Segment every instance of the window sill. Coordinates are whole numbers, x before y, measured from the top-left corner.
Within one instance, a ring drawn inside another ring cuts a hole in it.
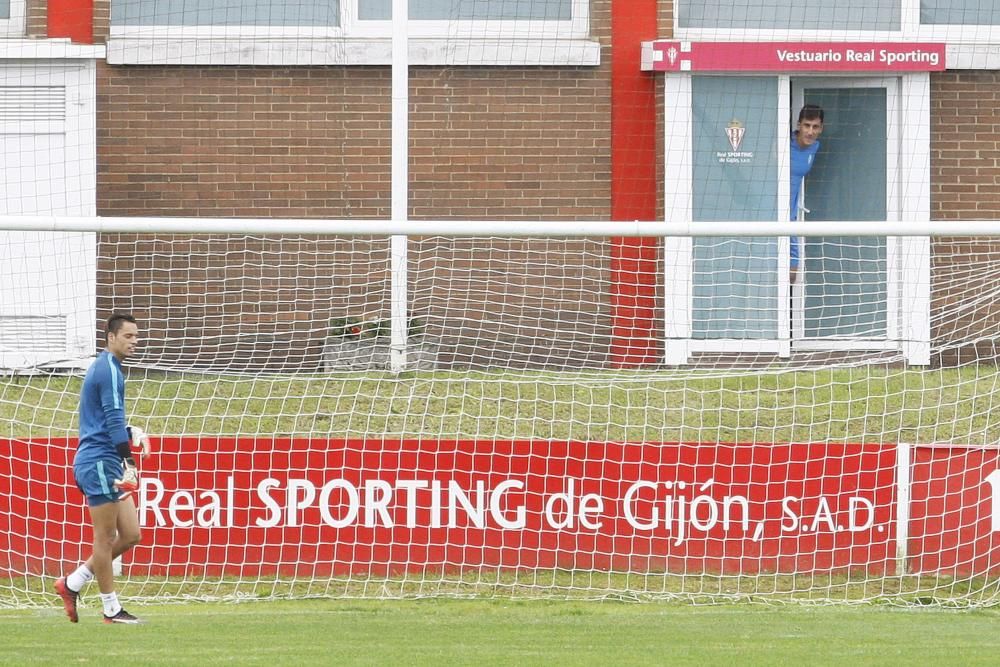
[[[305,65],[391,65],[391,38],[358,38],[342,39],[288,38],[284,39],[179,37],[161,38],[111,37],[107,47],[107,59],[110,64],[229,65],[261,65],[282,66]],[[411,65],[552,66],[596,66],[600,64],[601,43],[587,39],[510,39],[410,38],[409,61]]]
[[[45,59],[105,59],[106,50],[104,45],[94,45],[76,44],[67,39],[0,39],[0,60]]]

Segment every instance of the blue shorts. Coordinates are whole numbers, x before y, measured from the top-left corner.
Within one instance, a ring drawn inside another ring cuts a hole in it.
[[[89,506],[93,507],[120,500],[122,493],[113,487],[113,481],[122,478],[123,472],[122,462],[118,459],[108,458],[103,458],[95,461],[75,463],[73,470],[76,485],[86,497]]]

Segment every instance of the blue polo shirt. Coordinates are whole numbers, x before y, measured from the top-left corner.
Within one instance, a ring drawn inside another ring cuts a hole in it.
[[[791,138],[791,155],[790,164],[791,180],[790,217],[792,221],[796,221],[802,184],[805,177],[810,171],[813,165],[815,157],[820,147],[820,142],[816,141],[808,147],[800,147],[797,140],[797,132],[793,132]],[[791,237],[791,267],[798,267],[800,254],[799,237]]]
[[[116,445],[129,440],[125,418],[125,384],[121,362],[112,354],[104,349],[87,370],[81,391],[79,410],[79,441],[74,464],[91,463],[106,459],[119,460]]]

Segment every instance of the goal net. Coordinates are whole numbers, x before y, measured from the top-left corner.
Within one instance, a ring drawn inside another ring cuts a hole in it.
[[[94,271],[65,278],[55,300],[45,301],[39,283],[60,261],[51,233],[8,232],[7,251],[25,262],[4,261],[3,304],[18,303],[29,316],[3,319],[2,415],[7,426],[0,466],[5,505],[0,560],[3,604],[37,603],[49,582],[86,555],[90,532],[70,473],[82,373],[101,338],[100,319],[112,312],[132,312],[140,319],[142,342],[138,356],[127,364],[128,419],[154,434],[156,454],[144,463],[138,501],[144,540],[120,563],[125,595],[139,599],[302,596],[501,595],[831,601],[883,600],[964,605],[991,604],[996,598],[997,373],[994,346],[1000,253],[993,238],[936,238],[931,245],[932,337],[929,359],[909,362],[899,336],[825,338],[827,349],[760,350],[759,339],[731,340],[728,352],[692,352],[685,364],[626,367],[616,358],[610,242],[606,237],[412,236],[408,242],[405,365],[393,371],[391,262],[388,237],[230,234],[98,234]],[[83,321],[89,349],[66,349],[67,322]],[[661,310],[651,337],[660,356],[667,345]],[[94,234],[65,232],[58,242],[88,246]],[[712,318],[745,319],[747,312],[722,307]]]
[[[997,418],[1000,251],[995,156],[998,10],[965,0],[834,0],[804,11],[792,0],[723,4],[715,0],[343,0],[326,2],[114,0],[40,11],[40,3],[0,0],[0,520],[0,606],[53,605],[52,581],[87,557],[91,538],[86,508],[72,477],[82,377],[104,343],[103,322],[116,311],[138,317],[142,346],[127,364],[127,418],[154,436],[136,497],[143,541],[116,564],[121,594],[133,601],[449,595],[979,605],[997,603],[1000,518]]]

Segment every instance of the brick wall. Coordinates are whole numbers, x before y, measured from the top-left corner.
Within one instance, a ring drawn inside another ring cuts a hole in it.
[[[390,206],[390,128],[389,69],[360,67],[294,68],[103,66],[98,79],[99,210],[106,215],[176,215],[356,218],[385,218]],[[411,88],[411,217],[606,219],[610,187],[608,82],[604,69],[415,68]]]
[[[132,312],[143,321],[143,355],[161,367],[225,370],[315,371],[322,366],[323,345],[331,318],[349,315],[374,316],[388,306],[388,244],[385,240],[289,238],[229,235],[167,236],[154,237],[103,233],[99,247],[97,283],[99,316],[114,311]]]
[[[25,31],[27,37],[45,37],[47,33],[47,0],[27,0],[26,5]]]
[[[951,71],[931,76],[931,145],[932,218],[939,220],[1000,219],[1000,71]]]
[[[931,75],[931,218],[944,221],[1000,219],[1000,71],[950,71]],[[948,364],[995,360],[1000,356],[994,341],[1000,334],[1000,310],[996,309],[995,299],[981,297],[1000,290],[1000,238],[942,239],[935,240],[932,252],[932,307],[933,337],[936,344],[952,344],[957,341],[973,341],[955,349],[948,349],[939,362]]]
[[[228,217],[388,217],[389,208],[389,74],[386,68],[259,68],[231,67],[101,66],[98,83],[98,209],[104,215],[172,215]]]
[[[101,65],[98,84],[98,210],[101,215],[145,216],[387,218],[390,213],[390,70],[384,67],[190,67]],[[411,70],[410,216],[415,219],[607,220],[610,209],[610,73],[606,63],[596,68],[421,67]],[[388,317],[387,254],[378,241],[325,241],[297,258],[289,254],[304,246],[277,247],[273,238],[235,241],[229,270],[218,264],[226,246],[188,253],[195,241],[177,239],[154,254],[151,240],[105,235],[100,252],[99,310],[130,309],[167,334],[149,345],[201,365],[222,349],[237,364],[317,364],[329,317]],[[607,311],[607,244],[603,242],[445,241],[413,245],[412,313],[426,318],[428,335],[440,339],[445,363],[598,364],[605,359],[610,331]],[[595,2],[595,33],[607,35],[608,2]],[[269,297],[271,284],[284,287],[281,298]],[[198,339],[218,341],[219,349],[197,343]],[[166,284],[179,285],[176,294],[164,295]]]
[[[108,37],[110,32],[110,20],[111,0],[94,0],[93,4],[94,20],[94,43],[106,43]]]

